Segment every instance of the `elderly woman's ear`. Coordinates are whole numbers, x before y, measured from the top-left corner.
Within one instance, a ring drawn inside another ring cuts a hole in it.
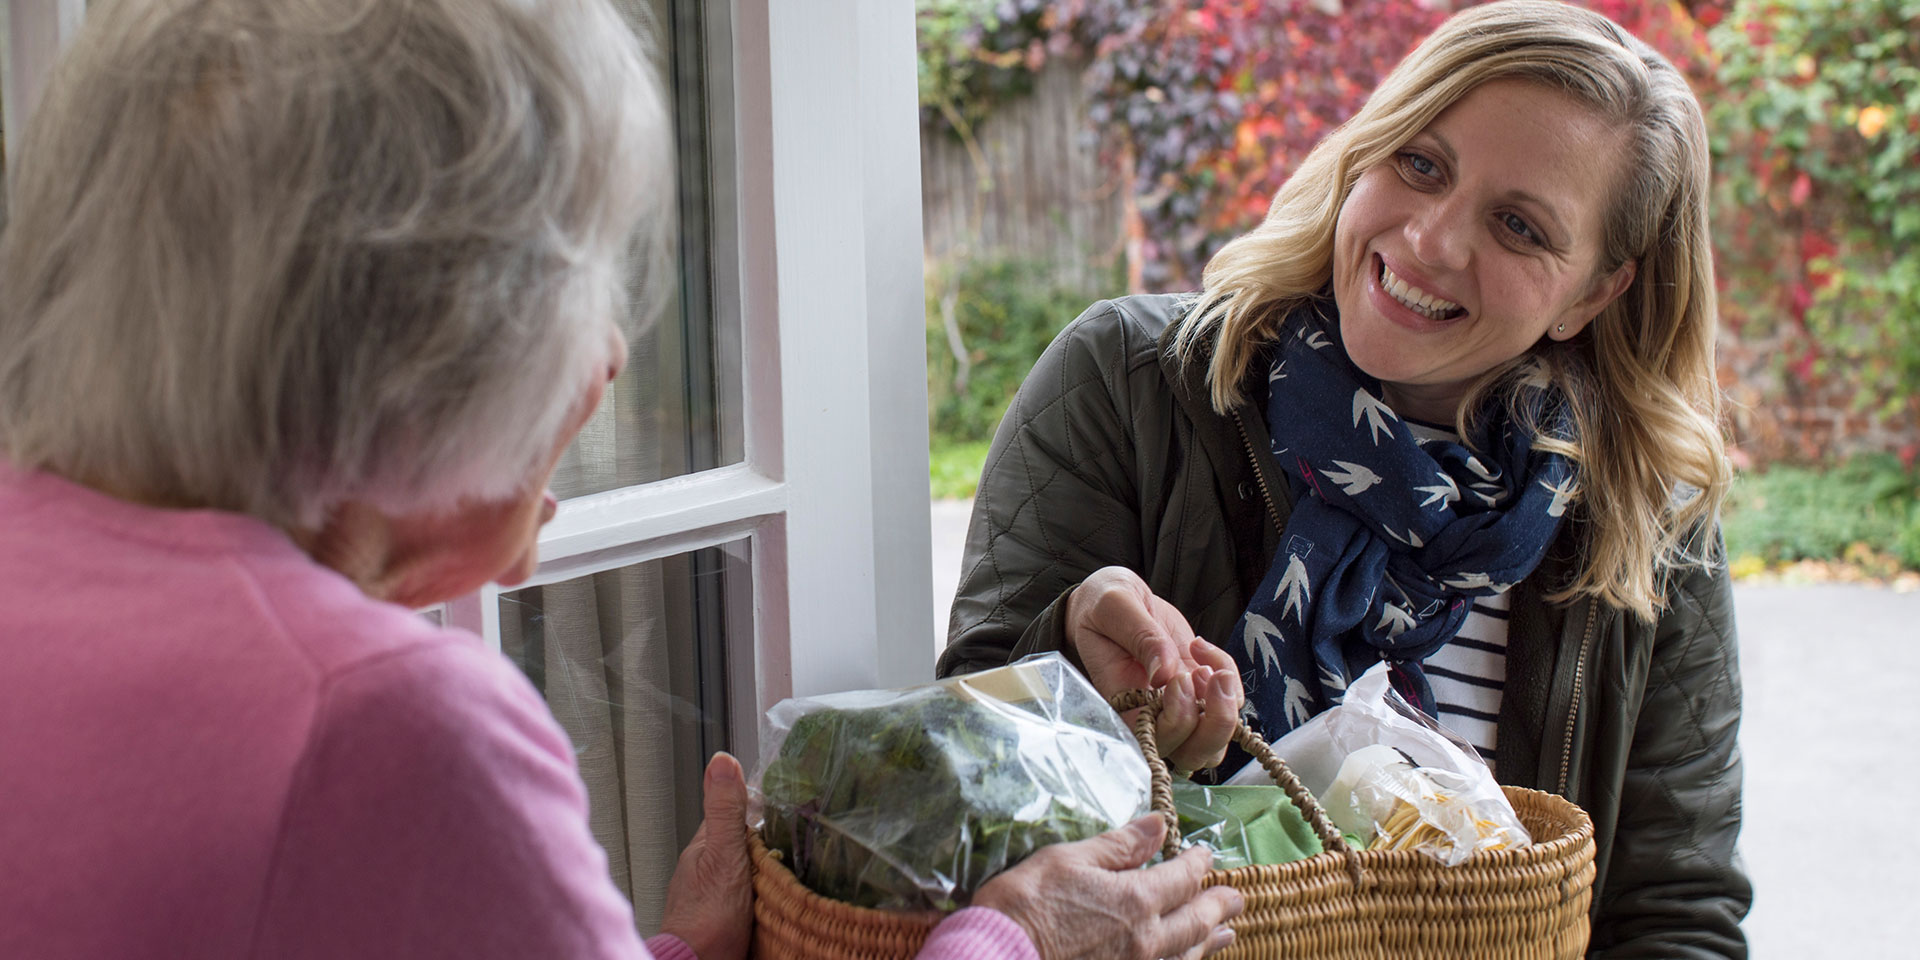
[[[318,529],[293,531],[294,541],[317,562],[345,576],[370,597],[410,607],[426,606],[469,593],[492,581],[510,585],[527,580],[537,563],[537,533],[554,512],[554,500],[542,487],[517,498],[486,502],[465,502],[448,509],[391,516],[370,505],[353,500],[335,508]]]
[[[390,514],[363,502],[351,501],[335,506],[318,528],[289,531],[297,545],[317,562],[347,577],[369,596],[416,608],[467,594],[490,582],[509,586],[527,580],[538,565],[538,532],[557,512],[557,502],[547,487],[561,456],[598,407],[608,386],[625,367],[628,347],[617,329],[609,325],[606,360],[594,370],[544,459],[515,495],[502,499],[460,501],[451,507]]]

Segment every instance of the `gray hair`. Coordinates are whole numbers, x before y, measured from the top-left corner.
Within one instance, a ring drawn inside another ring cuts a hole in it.
[[[507,496],[525,487],[593,372],[620,303],[635,223],[662,228],[671,196],[670,135],[660,83],[640,38],[603,0],[111,0],[97,3],[46,90],[10,170],[11,221],[0,241],[0,452],[22,469],[44,469],[142,503],[246,512],[281,526],[313,526],[348,499],[398,513]]]

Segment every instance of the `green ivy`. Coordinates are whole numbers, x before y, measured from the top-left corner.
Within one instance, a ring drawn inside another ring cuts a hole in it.
[[[1886,417],[1910,411],[1914,382],[1920,382],[1920,28],[1920,0],[1738,0],[1708,39],[1720,59],[1717,79],[1723,95],[1708,101],[1721,192],[1723,264],[1734,317],[1773,318],[1796,325],[1814,344],[1803,355],[1782,357],[1783,365],[1807,382],[1835,379],[1854,385],[1856,406]],[[1750,256],[1761,245],[1781,248],[1774,256]]]
[[[1035,34],[1041,11],[1016,9],[999,0],[916,0],[918,97],[924,126],[948,131],[970,141],[975,128],[999,102],[1031,91],[1033,82],[1032,63],[1017,47]]]

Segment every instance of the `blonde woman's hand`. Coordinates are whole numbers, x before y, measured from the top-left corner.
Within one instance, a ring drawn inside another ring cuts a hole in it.
[[[1012,869],[989,881],[975,894],[971,905],[996,909],[1025,929],[1042,960],[1157,960],[1174,957],[1197,960],[1231,944],[1234,932],[1224,924],[1244,909],[1243,895],[1227,885],[1202,890],[1201,881],[1211,862],[1211,853],[1199,845],[1152,869],[1137,869],[1160,848],[1166,824],[1155,814],[1089,840],[1043,848]]]
[[[1137,574],[1124,567],[1110,566],[1091,573],[1070,595],[1065,613],[1065,633],[1096,689],[1106,698],[1128,689],[1165,687],[1161,713],[1156,730],[1159,748],[1170,764],[1187,771],[1214,766],[1223,759],[1245,699],[1237,667],[1229,654],[1194,635],[1183,614],[1155,594]]]
[[[703,779],[703,822],[680,857],[668,886],[661,931],[681,938],[701,960],[745,960],[753,928],[751,867],[746,820],[748,796],[742,768],[735,758],[723,752],[711,758]]]

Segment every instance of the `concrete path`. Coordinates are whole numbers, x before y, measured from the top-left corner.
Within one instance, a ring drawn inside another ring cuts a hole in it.
[[[1756,958],[1909,958],[1917,956],[1908,911],[1920,897],[1920,782],[1920,703],[1912,686],[1920,677],[1920,591],[1903,593],[1867,586],[1737,586],[1745,703],[1742,742],[1746,762],[1745,825],[1741,846],[1756,887],[1756,904],[1747,925]]]
[[[1742,746],[1746,764],[1745,825],[1741,846],[1756,888],[1756,904],[1746,926],[1755,958],[1878,960],[1919,956],[1905,918],[1920,898],[1920,755],[1920,699],[1913,687],[1920,679],[1920,591],[1901,593],[1870,586],[1765,586],[1736,587],[1745,698]],[[938,500],[931,505],[936,647],[944,644],[948,607],[957,584],[970,502]]]
[[[945,648],[949,609],[960,579],[960,564],[964,550],[965,534],[971,508],[971,500],[934,500],[931,504],[931,529],[933,596],[933,635],[936,652]]]

